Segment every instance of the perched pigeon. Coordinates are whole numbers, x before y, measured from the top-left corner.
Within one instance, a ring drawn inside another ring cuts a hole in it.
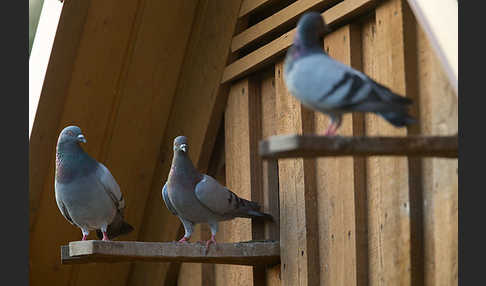
[[[215,238],[218,228],[218,221],[230,220],[237,217],[250,218],[261,217],[265,219],[273,220],[273,216],[259,211],[260,207],[257,203],[240,198],[230,190],[223,186],[216,180],[210,176],[200,173],[194,166],[188,155],[188,149],[187,138],[184,136],[175,137],[173,149],[174,153],[171,167],[167,181],[164,186],[162,192],[162,196],[165,203],[170,212],[179,217],[185,229],[185,236],[178,241],[183,243],[189,239],[193,231],[194,224],[199,223],[208,223],[211,230],[211,239],[207,241],[206,245],[207,249],[211,243],[216,243]]]
[[[321,47],[320,37],[329,29],[320,14],[316,12],[308,12],[301,17],[297,25],[297,31],[292,45],[287,52],[284,65],[284,79],[288,90],[306,106],[317,111],[327,114],[331,117],[331,123],[325,135],[334,135],[341,124],[342,114],[350,112],[372,112],[381,116],[394,126],[401,127],[414,123],[414,119],[407,114],[406,106],[412,103],[410,99],[393,93],[390,89],[376,82],[361,72],[356,70],[333,59],[326,54]]]
[[[62,130],[58,139],[56,157],[55,188],[55,196],[58,207],[64,217],[72,224],[81,228],[83,236],[81,240],[86,240],[90,230],[96,230],[97,237],[104,240],[109,240],[132,231],[133,227],[124,221],[123,214],[125,203],[120,188],[108,169],[91,157],[80,147],[79,143],[87,141],[78,126],[68,126]]]

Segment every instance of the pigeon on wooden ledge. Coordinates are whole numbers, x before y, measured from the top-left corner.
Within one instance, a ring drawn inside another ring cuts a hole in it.
[[[329,30],[321,15],[316,12],[307,12],[299,20],[295,37],[292,45],[287,52],[284,64],[284,80],[287,88],[291,94],[301,101],[303,105],[330,116],[331,123],[325,134],[330,136],[334,135],[341,124],[342,114],[350,112],[371,112],[379,115],[396,127],[402,127],[414,123],[415,119],[408,115],[406,107],[412,103],[411,99],[399,95],[393,92],[388,88],[378,83],[363,73],[339,62],[331,58],[322,50],[320,37]]]
[[[185,235],[178,242],[187,242],[192,233],[194,225],[198,223],[208,223],[211,231],[211,239],[206,242],[206,252],[212,242],[216,244],[215,236],[218,229],[218,222],[233,219],[238,217],[247,218],[256,218],[260,217],[264,219],[273,220],[273,216],[259,211],[260,207],[258,203],[246,200],[239,197],[210,176],[200,173],[194,166],[188,154],[188,145],[186,136],[179,136],[174,139],[173,149],[174,153],[171,167],[167,181],[162,190],[162,197],[167,207],[171,213],[179,217],[185,229]]]
[[[83,235],[82,240],[86,240],[90,230],[95,230],[99,239],[110,240],[120,235],[127,234],[134,228],[123,220],[123,211],[125,207],[125,202],[119,187],[109,170],[86,153],[79,144],[87,142],[80,128],[76,126],[68,126],[62,130],[58,138],[56,154],[55,187],[55,196],[58,207],[62,215],[72,224],[80,228]]]

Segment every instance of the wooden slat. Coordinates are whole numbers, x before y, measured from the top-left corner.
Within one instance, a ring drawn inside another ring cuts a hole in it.
[[[252,13],[254,13],[261,10],[278,1],[279,0],[243,0],[241,4],[241,6],[238,17],[242,18]]]
[[[336,0],[300,0],[302,1],[297,1],[259,22],[233,37],[231,45],[231,51],[235,52],[255,42],[260,40],[269,34],[277,32],[295,24],[300,16],[305,12],[312,9],[319,10],[338,1]]]
[[[317,205],[314,166],[315,161],[299,158],[290,160],[282,160],[278,162],[279,181],[280,215],[281,270],[282,285],[318,285],[320,273],[318,244]],[[283,78],[283,61],[279,61],[275,68],[276,106],[278,133],[298,132],[305,133],[312,131],[313,120],[311,111],[304,109],[296,99],[287,92]]]
[[[320,285],[357,285],[356,268],[356,243],[354,203],[354,163],[352,157],[341,158],[327,157],[316,159],[316,177],[318,210],[320,266],[322,270],[320,278]],[[352,29],[349,24],[324,37],[324,48],[330,56],[347,65],[352,65],[352,52],[351,45],[355,40],[356,33],[352,33]],[[323,134],[330,123],[330,117],[315,111],[315,134]],[[343,117],[343,122],[339,130],[340,134],[348,136],[353,134],[353,121],[352,114],[348,114]]]
[[[255,160],[251,156],[254,147],[251,145],[252,137],[258,136],[259,114],[250,114],[250,110],[254,111],[255,107],[259,104],[256,83],[253,79],[244,79],[232,85],[229,93],[224,117],[225,121],[225,148],[226,186],[242,198],[252,199],[252,193],[255,188],[261,188],[261,173],[258,168],[255,168]],[[227,242],[234,241],[242,241],[252,239],[253,224],[250,219],[238,218],[233,220],[220,223],[220,230],[217,237],[218,240]],[[217,280],[217,285],[244,285],[253,280],[253,272],[251,267],[223,265],[217,265],[215,269]]]
[[[167,177],[171,165],[173,140],[176,136],[183,135],[188,137],[190,148],[189,154],[195,165],[203,171],[207,168],[214,142],[224,111],[228,86],[220,86],[220,79],[229,54],[229,47],[236,24],[240,1],[213,1],[201,0],[198,4],[189,43],[186,52],[168,122],[167,129],[164,133],[164,140],[161,145],[158,163],[152,181],[151,191],[144,209],[144,218],[138,241],[171,241],[177,238],[179,222],[177,217],[171,214],[163,204],[160,195],[161,189]],[[148,265],[140,263],[134,263],[131,270],[128,285],[151,285],[164,280],[169,269],[169,264],[162,264]]]
[[[414,13],[418,21],[427,35],[432,46],[435,50],[445,70],[451,84],[457,95],[458,89],[458,0],[407,0]]]
[[[457,158],[458,154],[458,139],[456,135],[452,136],[427,136],[371,137],[363,136],[345,137],[339,136],[333,137],[313,135],[279,135],[270,138],[261,142],[259,151],[261,156],[267,159],[274,158],[312,157],[327,156],[407,156],[436,157]]]
[[[369,260],[369,285],[412,285],[411,262],[411,237],[409,187],[409,171],[407,158],[387,157],[372,157],[367,159],[368,226]],[[403,0],[389,0],[381,3],[375,10],[375,18],[365,24],[365,35],[363,35],[363,70],[373,78],[400,94],[407,94],[404,35]],[[406,128],[396,128],[375,114],[367,114],[365,120],[366,136],[404,136],[408,133]]]
[[[262,160],[262,170],[263,184],[262,188],[263,196],[263,209],[272,215],[275,220],[271,223],[266,223],[265,228],[265,239],[276,240],[280,240],[280,225],[279,196],[279,185],[278,164],[277,160],[265,161]],[[275,73],[273,68],[260,74],[261,80],[260,94],[262,103],[261,116],[262,123],[261,130],[261,134],[263,138],[277,134],[276,94],[275,85]],[[270,286],[281,286],[280,276],[281,270],[281,265],[276,265],[272,267],[266,267],[265,285]],[[258,156],[257,149],[254,153]]]
[[[431,286],[443,285],[448,286],[459,285],[458,280],[459,251],[458,246],[458,161],[438,158],[423,159],[423,199],[420,205],[423,209],[424,241],[424,285]],[[423,29],[417,27],[418,32],[417,39],[418,60],[419,64],[417,76],[419,83],[419,96],[421,131],[426,134],[453,134],[458,132],[458,101],[454,89],[450,84],[441,64]]]
[[[61,257],[63,264],[76,263],[91,263],[98,262],[113,263],[127,261],[136,261],[167,262],[174,261],[200,263],[236,264],[245,265],[258,265],[275,264],[279,262],[279,255],[280,251],[279,242],[272,241],[262,242],[218,243],[217,248],[212,247],[206,252],[206,247],[204,243],[150,242],[126,241],[111,241],[89,240],[87,241],[80,241],[70,242],[68,246],[62,246],[69,248],[68,255]],[[67,254],[65,250],[61,250],[63,255]]]
[[[226,67],[221,82],[224,83],[239,78],[256,70],[275,60],[284,53],[287,48],[291,46],[295,33],[295,29],[291,30],[264,46],[239,59]],[[376,4],[376,0],[350,0],[339,3],[323,13],[322,14],[326,22],[331,28],[339,23],[348,19],[364,13],[372,8]]]

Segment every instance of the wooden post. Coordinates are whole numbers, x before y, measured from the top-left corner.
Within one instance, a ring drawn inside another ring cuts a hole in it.
[[[272,160],[268,161],[266,160],[262,162],[262,170],[263,186],[262,186],[264,210],[273,216],[274,222],[265,224],[265,239],[280,241],[280,232],[279,189],[278,160]],[[261,83],[260,94],[262,103],[261,106],[261,133],[263,139],[277,134],[278,120],[277,122],[276,103],[275,74],[273,67],[266,71],[261,71]],[[266,268],[266,286],[280,286],[281,282],[280,278],[281,264]]]
[[[428,286],[437,286],[442,285],[449,286],[458,285],[458,187],[458,161],[454,160],[438,158],[423,159],[423,199],[420,206],[423,210],[424,258],[424,284]],[[458,134],[458,102],[453,86],[449,84],[447,75],[424,30],[417,24],[417,40],[418,62],[419,98],[421,125],[421,134],[441,135]]]
[[[279,171],[280,226],[281,260],[281,276],[283,285],[318,285],[320,273],[319,264],[318,237],[317,212],[317,202],[315,182],[315,159],[294,159],[280,160],[278,163]],[[313,119],[311,111],[303,108],[300,104],[286,89],[283,77],[283,61],[279,61],[275,66],[276,109],[279,134],[312,132]]]
[[[321,269],[320,285],[356,285],[356,270],[357,266],[356,255],[356,243],[357,235],[355,229],[355,206],[354,199],[355,185],[353,158],[349,157],[342,158],[329,157],[316,159],[317,168],[316,175],[318,208],[320,265]],[[357,56],[353,52],[351,44],[355,44],[357,35],[355,31],[356,27],[347,25],[326,36],[324,43],[324,49],[331,57],[348,65],[352,64],[351,60]],[[330,122],[329,117],[319,112],[315,112],[315,134],[323,134]],[[343,122],[338,135],[353,135],[353,119],[351,113],[343,116]]]
[[[369,240],[369,281],[371,285],[411,285],[410,210],[409,199],[408,166],[407,158],[383,157],[372,157],[367,159],[367,175]],[[402,95],[406,94],[405,66],[404,53],[404,40],[402,0],[391,0],[382,3],[376,10],[375,18],[364,24],[363,45],[363,70],[374,79]],[[382,135],[406,136],[407,132],[406,128],[396,128],[377,115],[366,115],[366,135]]]

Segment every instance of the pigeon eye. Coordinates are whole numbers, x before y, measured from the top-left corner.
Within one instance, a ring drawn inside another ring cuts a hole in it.
[[[67,131],[67,135],[72,136],[74,136],[74,133],[71,131]]]

